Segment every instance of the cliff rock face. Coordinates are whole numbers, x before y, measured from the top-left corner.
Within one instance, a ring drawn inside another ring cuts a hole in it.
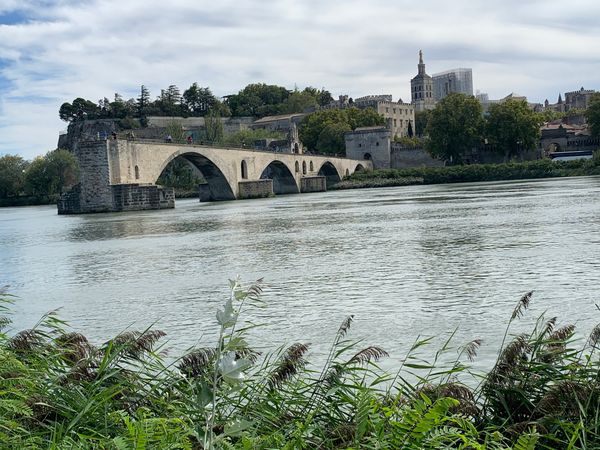
[[[116,122],[117,121],[110,119],[99,119],[97,120],[89,120],[72,122],[68,127],[67,134],[61,135],[59,137],[57,149],[58,148],[66,149],[72,152],[76,150],[78,142],[84,141],[103,140],[111,135],[111,133],[120,131]]]

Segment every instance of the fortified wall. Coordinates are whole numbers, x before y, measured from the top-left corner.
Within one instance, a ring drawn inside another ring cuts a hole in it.
[[[391,142],[391,131],[384,127],[364,127],[345,134],[346,153],[347,157],[355,159],[371,160],[374,169],[429,167],[436,167],[445,166],[443,161],[432,158],[430,154],[422,148],[407,148],[398,143]]]

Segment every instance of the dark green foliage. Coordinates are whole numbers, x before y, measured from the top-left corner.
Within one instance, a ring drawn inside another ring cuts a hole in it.
[[[482,107],[478,100],[473,97],[457,93],[452,93],[440,101],[435,108],[429,112],[425,133],[429,136],[425,147],[434,157],[455,162],[461,162],[462,155],[476,146],[481,142],[484,123],[482,115]]]
[[[600,93],[594,93],[591,98],[590,103],[586,112],[585,111],[585,116],[588,123],[591,131],[594,136],[600,136]]]
[[[25,181],[25,173],[29,163],[20,156],[18,155],[5,155],[0,158],[0,198],[5,198],[18,196],[23,192]]]
[[[364,109],[350,108],[345,110],[333,109],[320,111],[310,114],[304,118],[299,127],[299,135],[300,139],[307,147],[311,151],[324,154],[345,154],[344,133],[355,129],[359,127],[376,126],[380,126],[385,124],[385,119],[373,109]]]
[[[488,374],[478,374],[466,384],[459,381],[471,373],[464,359],[473,360],[481,341],[475,340],[461,348],[453,349],[450,336],[430,362],[421,354],[431,339],[416,339],[395,377],[382,372],[375,364],[388,354],[376,345],[361,349],[350,338],[353,315],[342,321],[320,370],[308,366],[309,344],[298,343],[258,359],[245,340],[247,325],[238,317],[244,306],[260,306],[261,284],[244,289],[232,282],[232,296],[217,314],[221,334],[215,347],[193,349],[171,365],[164,360],[157,345],[165,334],[157,330],[128,331],[101,345],[95,346],[80,333],[65,331],[65,324],[49,313],[36,328],[11,335],[3,333],[12,300],[4,291],[0,296],[0,449],[29,448],[128,449],[132,448],[209,449],[233,448],[246,449],[451,449],[588,449],[600,447],[600,361],[598,357],[600,325],[595,328],[580,350],[573,347],[573,325],[557,326],[557,318],[538,319],[531,333],[521,334],[500,346],[498,359]],[[503,336],[505,341],[513,323],[525,316],[533,295],[529,292],[517,302]],[[450,364],[440,365],[441,356],[455,350],[459,353]]]
[[[272,115],[300,113],[328,104],[332,99],[331,94],[325,90],[318,90],[312,87],[306,87],[303,91],[296,90],[290,92],[285,88],[280,86],[259,83],[248,85],[237,94],[228,96],[226,104],[230,109],[232,116],[250,116],[259,118]]]
[[[199,87],[197,83],[193,83],[183,94],[184,107],[188,109],[190,114],[194,116],[204,116],[208,114],[210,110],[217,108],[220,104],[219,100],[214,96],[208,87],[205,88]]]
[[[348,179],[352,181],[360,182],[382,180],[399,180],[399,185],[405,185],[404,179],[421,179],[423,184],[493,181],[575,176],[600,175],[600,153],[597,152],[592,160],[554,161],[547,159],[535,161],[518,163],[475,165],[463,165],[434,168],[420,168],[361,171],[353,173]],[[393,185],[391,181],[389,185]]]
[[[58,149],[47,153],[44,157],[38,157],[32,161],[27,170],[25,175],[27,192],[31,195],[38,196],[52,196],[60,194],[78,182],[79,174],[79,168],[78,163],[74,155],[66,150]]]
[[[415,134],[420,137],[425,135],[430,116],[431,116],[431,110],[421,111],[415,112]]]
[[[157,181],[157,184],[175,188],[176,196],[181,197],[195,196],[198,192],[198,185],[206,182],[198,170],[182,157],[172,160],[163,171]]]
[[[512,158],[519,158],[523,152],[536,148],[540,135],[540,126],[541,122],[539,116],[532,110],[528,106],[526,101],[510,99],[500,103],[494,104],[490,106],[488,116],[486,122],[486,136],[488,140],[503,156],[506,162]]]

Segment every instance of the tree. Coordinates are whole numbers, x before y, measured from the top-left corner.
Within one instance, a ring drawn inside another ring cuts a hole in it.
[[[91,119],[95,119],[99,117],[101,113],[101,109],[94,102],[81,98],[76,98],[72,103],[64,102],[59,109],[59,117],[63,120],[69,122],[77,120]]]
[[[301,113],[311,109],[313,110],[318,107],[318,103],[317,98],[310,93],[305,91],[300,92],[296,91],[292,92],[288,98],[283,102],[281,112],[289,114],[296,113]]]
[[[171,137],[172,142],[181,144],[186,143],[186,135],[184,130],[180,123],[175,120],[171,120],[167,124],[165,128],[165,134]]]
[[[283,109],[282,103],[291,95],[286,88],[274,85],[268,85],[264,83],[258,83],[248,85],[237,94],[228,97],[227,102],[233,116],[247,116],[262,117],[281,113]]]
[[[496,147],[498,152],[503,153],[505,163],[512,158],[521,156],[523,151],[531,150],[535,148],[539,139],[540,133],[540,116],[528,107],[526,101],[522,100],[509,99],[503,102],[491,105],[489,109],[489,114],[486,122],[486,135],[490,144]]]
[[[592,135],[596,136],[600,136],[600,93],[593,93],[588,108],[585,114],[586,119],[590,128]]]
[[[74,155],[66,150],[58,149],[47,153],[44,157],[39,157],[33,160],[29,166],[25,174],[26,185],[30,194],[35,195],[48,195],[50,196],[60,194],[67,188],[71,187],[78,182],[79,174],[79,168],[78,163]]]
[[[426,128],[431,114],[431,110],[425,110],[423,111],[419,111],[415,112],[415,128],[414,133],[415,131],[416,136],[424,136]]]
[[[205,117],[205,127],[206,137],[209,143],[218,143],[222,142],[224,133],[223,126],[220,115],[215,111],[210,111]]]
[[[205,88],[199,87],[197,83],[193,83],[183,94],[183,103],[194,116],[204,116],[220,102],[212,93],[208,87]]]
[[[301,123],[299,129],[299,136],[304,145],[310,150],[321,153],[345,153],[344,133],[359,127],[385,125],[385,119],[373,109],[366,109],[362,110],[355,108],[343,109],[345,110],[335,109],[318,111],[305,117]]]
[[[463,154],[469,151],[480,143],[483,128],[482,107],[478,100],[473,97],[458,93],[452,93],[441,100],[431,112],[425,132],[429,137],[425,146],[432,156],[461,163]]]
[[[150,93],[148,89],[147,89],[145,85],[141,85],[140,95],[137,99],[137,113],[140,118],[146,117],[147,112],[149,105],[151,101],[150,98]]]
[[[329,122],[324,125],[322,130],[319,134],[315,149],[319,154],[345,154],[345,141],[344,134],[352,129],[347,122]]]
[[[24,187],[25,176],[25,172],[28,166],[28,162],[18,155],[7,155],[0,157],[0,198],[4,198],[18,196],[22,191]]]

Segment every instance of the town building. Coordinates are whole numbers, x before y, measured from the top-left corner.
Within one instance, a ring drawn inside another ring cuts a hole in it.
[[[411,79],[411,101],[414,106],[416,112],[432,109],[435,107],[435,100],[433,90],[433,81],[431,76],[427,75],[425,69],[425,65],[423,61],[423,52],[419,50],[419,56],[418,73],[415,77]]]
[[[432,75],[434,99],[437,102],[441,100],[451,93],[461,93],[469,96],[473,95],[472,69],[468,68],[458,68],[449,70]]]
[[[360,109],[373,108],[386,119],[387,127],[390,131],[393,139],[408,136],[412,137],[414,134],[414,123],[415,119],[414,115],[415,109],[412,104],[404,103],[401,98],[396,102],[392,101],[392,95],[371,95],[354,99],[353,106]]]
[[[594,90],[587,90],[581,87],[581,89],[576,91],[566,92],[565,95],[564,102],[561,94],[559,94],[557,102],[551,105],[547,99],[544,101],[544,109],[563,113],[574,110],[584,110],[588,108],[592,95],[597,92]]]
[[[582,87],[579,91],[565,92],[565,105],[567,111],[574,109],[578,109],[583,110],[588,108],[592,96],[596,91],[594,90],[587,90]]]

